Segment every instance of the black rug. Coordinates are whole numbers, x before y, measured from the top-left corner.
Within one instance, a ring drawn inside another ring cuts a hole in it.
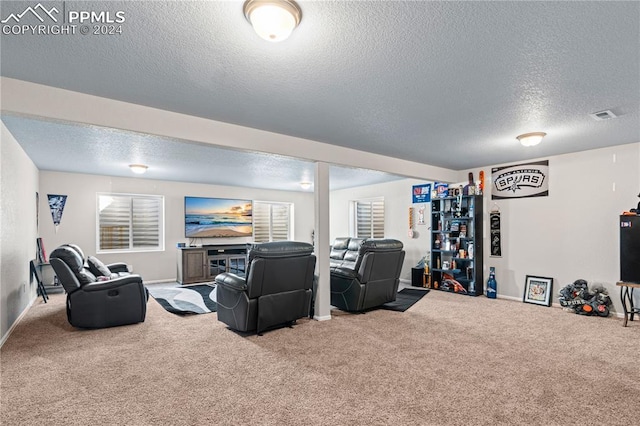
[[[215,286],[209,285],[194,285],[192,286],[180,286],[169,288],[154,288],[150,285],[148,288],[151,295],[163,308],[169,312],[180,315],[193,314],[201,314],[215,312],[217,307],[215,299]]]
[[[409,289],[405,288],[398,292],[397,296],[395,301],[386,303],[381,306],[381,309],[403,312],[407,310],[417,302],[429,292],[429,290],[425,290]]]

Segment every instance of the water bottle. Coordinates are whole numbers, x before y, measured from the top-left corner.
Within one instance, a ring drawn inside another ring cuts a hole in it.
[[[497,282],[495,278],[495,269],[494,267],[490,267],[490,272],[488,280],[487,279],[486,297],[490,298],[495,299],[497,294]]]

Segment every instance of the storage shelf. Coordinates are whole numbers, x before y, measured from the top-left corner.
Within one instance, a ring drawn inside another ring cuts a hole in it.
[[[459,197],[455,196],[449,196],[445,197],[436,197],[431,200],[455,200]],[[472,195],[462,195],[462,197],[463,199],[467,199],[472,198],[476,196],[476,194]]]
[[[447,219],[460,220],[470,220],[474,218],[470,216],[459,216],[457,217],[452,214],[454,213],[450,213],[442,212],[441,214],[447,218]]]
[[[473,296],[477,296],[483,294],[483,238],[483,195],[468,195],[463,197],[461,203],[453,203],[460,197],[439,197],[432,199],[432,223],[433,227],[448,228],[450,230],[436,229],[431,229],[431,283],[439,282],[438,290]],[[455,292],[453,288],[445,290],[440,289],[445,275],[453,277],[467,292]],[[452,242],[454,246],[467,252],[473,244],[473,258],[459,256],[459,250],[454,249],[444,250],[445,242]],[[434,268],[435,264],[443,265],[448,261],[450,266],[455,265],[455,269]],[[452,226],[459,229],[451,230]],[[437,240],[441,241],[436,245]]]

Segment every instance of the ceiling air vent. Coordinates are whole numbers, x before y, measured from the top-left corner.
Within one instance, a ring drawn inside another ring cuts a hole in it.
[[[604,111],[597,112],[590,114],[589,115],[596,120],[600,121],[612,119],[617,117],[612,111],[608,110],[604,110]]]

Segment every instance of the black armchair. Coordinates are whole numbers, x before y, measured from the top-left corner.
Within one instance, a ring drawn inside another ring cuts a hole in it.
[[[339,238],[332,247],[330,262],[331,266],[330,287],[331,304],[339,309],[347,311],[360,311],[376,307],[396,299],[399,283],[399,279],[405,255],[402,242],[391,239],[355,239]]]
[[[70,324],[76,327],[85,328],[102,328],[136,323],[145,321],[148,294],[139,275],[129,274],[125,276],[117,276],[99,279],[84,265],[83,257],[73,248],[68,245],[57,247],[50,255],[50,263],[67,294],[67,317]]]
[[[251,245],[248,251],[246,279],[231,273],[220,274],[215,277],[218,320],[223,322],[233,329],[243,332],[260,332],[273,327],[292,323],[299,319],[309,315],[316,258],[313,254],[313,245],[306,243],[287,241]]]
[[[82,250],[78,245],[72,244],[64,244],[63,246],[69,247],[78,253],[83,261],[85,266],[89,269],[89,271],[97,277],[100,276],[105,276],[111,278],[116,278],[119,276],[125,276],[130,274],[128,267],[124,262],[120,262],[105,264],[94,256],[89,256],[85,258],[84,252]]]

